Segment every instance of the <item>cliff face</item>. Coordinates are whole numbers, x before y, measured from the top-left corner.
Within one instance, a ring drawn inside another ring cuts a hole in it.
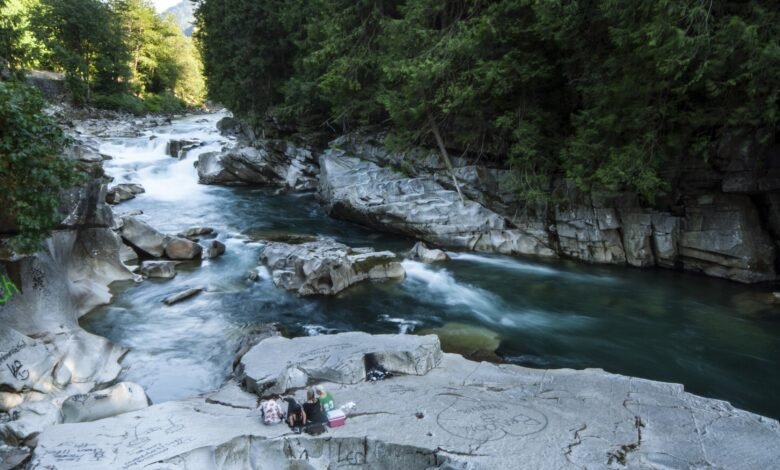
[[[496,234],[483,229],[483,236],[467,244],[469,248],[484,251],[566,257],[593,263],[624,264],[640,267],[679,268],[747,283],[777,280],[777,245],[780,240],[780,154],[777,147],[754,153],[743,145],[736,151],[737,143],[724,142],[720,157],[714,161],[683,169],[670,195],[656,205],[642,204],[634,194],[600,196],[585,194],[560,181],[554,185],[563,189],[563,203],[542,208],[529,208],[505,187],[509,171],[480,167],[456,158],[455,171],[467,197],[499,215],[505,220],[504,232],[520,231],[525,241],[538,241],[532,248],[513,246],[491,240]],[[411,156],[387,151],[375,136],[352,134],[336,140],[325,154],[325,161],[334,162],[347,156],[373,162],[378,167],[395,170],[389,180],[406,179],[410,184],[434,178],[440,189],[451,189],[451,179],[436,155]],[[376,226],[383,225],[375,217],[367,219],[365,209],[355,210],[355,204],[333,199],[332,178],[323,167],[321,185],[326,203],[334,215],[353,219]],[[386,203],[383,185],[376,181],[367,190]],[[462,246],[431,235],[427,240],[446,246]],[[372,170],[367,168],[363,177],[352,172],[353,180],[364,180]],[[463,218],[461,225],[470,222]]]

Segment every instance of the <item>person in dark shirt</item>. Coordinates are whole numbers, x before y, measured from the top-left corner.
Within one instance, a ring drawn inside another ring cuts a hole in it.
[[[307,401],[304,403],[303,408],[306,418],[306,424],[310,424],[325,423],[327,419],[322,407],[322,406],[313,389],[309,388],[307,391]]]
[[[285,398],[288,404],[287,416],[286,420],[291,429],[292,429],[296,432],[300,433],[304,424],[306,423],[307,417],[305,412],[301,405],[296,402],[294,398]]]

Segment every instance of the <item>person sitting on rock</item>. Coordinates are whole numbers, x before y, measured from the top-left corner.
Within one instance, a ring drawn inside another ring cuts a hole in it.
[[[323,386],[317,384],[314,388],[316,394],[324,412],[326,413],[335,409],[335,402],[332,396],[329,392],[325,391]]]
[[[264,424],[268,425],[280,423],[283,421],[283,411],[278,397],[273,397],[270,399],[261,401],[260,405],[262,411]]]
[[[306,424],[312,424],[323,423],[327,421],[326,415],[320,402],[315,393],[314,389],[310,388],[307,391],[307,400],[303,407],[306,418]]]
[[[296,432],[301,433],[303,425],[305,425],[307,417],[305,412],[301,405],[296,402],[294,398],[289,397],[284,399],[288,404],[287,417],[286,421],[290,428]]]

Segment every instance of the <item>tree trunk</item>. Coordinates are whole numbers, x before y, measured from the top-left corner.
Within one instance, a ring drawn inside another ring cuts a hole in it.
[[[461,201],[465,203],[465,200],[463,196],[452,165],[447,151],[437,125],[429,110],[427,114],[430,127],[438,145],[442,158],[452,178],[453,182]]]

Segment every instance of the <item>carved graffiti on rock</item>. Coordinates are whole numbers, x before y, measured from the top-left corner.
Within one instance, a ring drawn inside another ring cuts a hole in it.
[[[458,437],[481,442],[497,440],[502,439],[507,436],[520,437],[539,433],[546,428],[548,421],[547,417],[539,411],[528,406],[491,400],[481,400],[465,397],[457,397],[449,395],[441,395],[444,400],[451,400],[451,404],[442,410],[437,417],[437,423],[445,432]]]

